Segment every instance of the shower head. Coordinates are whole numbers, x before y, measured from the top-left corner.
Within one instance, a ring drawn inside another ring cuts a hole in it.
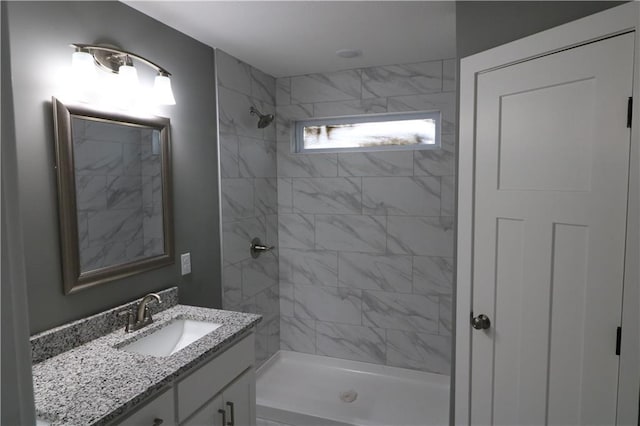
[[[250,107],[250,114],[259,116],[258,127],[261,129],[266,127],[269,126],[274,119],[274,115],[272,114],[263,114],[259,112],[254,106]]]

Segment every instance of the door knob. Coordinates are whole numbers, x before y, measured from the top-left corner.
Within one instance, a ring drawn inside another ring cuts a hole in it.
[[[478,315],[472,318],[471,323],[473,328],[479,330],[489,329],[491,325],[491,321],[490,321],[489,317],[483,314]]]

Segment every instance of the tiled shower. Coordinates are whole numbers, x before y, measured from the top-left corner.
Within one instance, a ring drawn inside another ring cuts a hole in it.
[[[450,369],[455,153],[455,59],[356,69],[275,79],[223,52],[217,51],[223,232],[224,307],[260,313],[266,317],[258,328],[257,359],[262,362],[280,349],[446,374]],[[442,115],[442,148],[412,151],[291,154],[290,122],[298,119],[426,110],[439,110]],[[249,256],[248,243],[256,235],[277,249],[255,260]],[[276,124],[260,131],[248,109],[253,105],[264,113],[276,113]]]

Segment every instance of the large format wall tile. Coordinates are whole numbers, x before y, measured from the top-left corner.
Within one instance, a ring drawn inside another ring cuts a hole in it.
[[[289,249],[280,248],[280,282],[300,284],[319,285],[338,286],[338,253],[333,251]]]
[[[240,219],[255,217],[254,200],[254,184],[252,179],[222,179],[221,184],[221,195],[223,222],[236,221]]]
[[[413,151],[394,151],[392,152],[368,152],[342,153],[338,154],[338,174],[341,176],[413,176]]]
[[[449,59],[443,61],[443,79],[442,92],[455,92],[456,90],[457,61],[457,59]]]
[[[315,354],[316,349],[315,321],[306,319],[283,316],[281,314],[280,323],[281,349],[299,352]]]
[[[387,360],[388,364],[396,367],[418,369],[441,374],[450,374],[451,356],[451,338],[444,336],[438,336],[430,334],[410,331],[405,331],[387,330]]]
[[[250,66],[247,64],[235,58],[223,51],[216,49],[216,66],[217,70],[218,84],[226,88],[234,90],[241,93],[250,94],[251,92],[251,83]],[[225,107],[227,104],[221,104],[220,107]]]
[[[410,331],[419,330],[438,334],[438,317],[439,313],[438,298],[414,294],[396,293],[372,291],[362,291],[362,303],[363,325],[382,328]]]
[[[293,213],[293,201],[292,178],[278,178],[277,183],[277,189],[278,211],[280,213]]]
[[[441,206],[440,195],[441,191],[440,184],[440,179],[429,177],[367,177],[362,179],[362,197],[363,213],[377,215],[407,215],[436,216],[440,215]]]
[[[226,265],[223,269],[223,305],[226,307],[239,305],[243,301],[242,290],[242,267],[237,263],[236,265]]]
[[[400,216],[388,216],[388,249],[391,253],[451,257],[453,256],[453,219],[450,217],[422,217]]]
[[[441,209],[440,216],[455,216],[455,176],[441,176]]]
[[[276,109],[276,133],[278,142],[282,142],[291,143],[292,139],[291,136],[291,132],[293,121],[302,120],[308,118],[313,117],[313,104],[295,104],[293,105],[278,105]]]
[[[306,155],[302,154],[290,153],[290,143],[277,143],[277,152],[278,177],[282,178],[289,177],[334,177],[338,175],[338,154],[330,154],[318,153]]]
[[[300,285],[296,284],[294,288],[294,313],[296,317],[324,321],[329,321],[342,323],[359,325],[362,323],[361,300],[361,291],[328,286]]]
[[[417,93],[429,93],[440,92],[442,88],[442,61],[432,61],[419,63],[402,65],[395,65],[365,68],[362,71],[363,98],[380,97],[387,97],[405,95],[413,95]]]
[[[420,150],[414,151],[414,172],[416,176],[426,175],[429,176],[451,176],[455,174],[455,154],[448,145],[443,144],[442,148],[437,150]],[[445,138],[443,135],[443,142]]]
[[[328,356],[449,374],[452,318],[451,297],[453,290],[453,220],[455,212],[456,59],[448,59],[413,64],[393,65],[276,79],[278,209],[281,348]],[[402,113],[412,111],[441,111],[441,146],[431,150],[409,150],[327,153],[292,153],[294,123],[311,118],[355,116],[382,113]]]
[[[361,194],[362,196],[362,181],[358,178],[300,178],[298,179],[293,179],[293,208],[294,212],[304,213],[325,214],[360,214],[362,210]]]
[[[350,116],[355,115],[370,114],[383,113],[387,112],[387,98],[370,98],[372,99],[353,100],[330,102],[314,103],[314,117],[318,118],[323,117]]]
[[[219,138],[220,154],[220,172],[222,178],[232,178],[239,177],[238,150],[239,137],[235,134],[227,133],[221,133]]]
[[[240,137],[238,144],[238,152],[239,174],[243,177],[276,177],[276,143],[273,141],[266,141],[262,139],[257,139],[245,137]]]
[[[286,281],[280,281],[279,288],[279,307],[281,316],[294,317],[294,284],[290,283]],[[279,274],[282,275],[281,269]]]
[[[264,241],[266,234],[264,223],[254,217],[235,222],[223,223],[222,227],[223,235],[223,259],[225,263],[232,264],[250,258],[249,244],[255,236]]]
[[[341,252],[339,256],[338,271],[339,269],[339,285],[341,286],[359,289],[392,291],[410,293],[412,290],[412,260],[410,256],[394,255],[379,255],[373,254]]]
[[[276,82],[274,78],[217,49],[216,53],[220,158],[222,214],[223,266],[222,286],[223,292],[223,308],[261,314],[263,318],[256,331],[256,360],[259,365],[280,349],[280,319],[278,243],[278,214],[276,136],[275,123],[264,129],[257,129],[258,119],[248,111],[252,105],[265,114],[275,113]],[[254,237],[259,237],[264,244],[277,247],[254,260],[250,255],[249,244]]]
[[[316,215],[315,232],[315,242],[318,249],[345,251],[354,251],[376,253],[384,253],[386,249],[386,227],[385,218],[376,216],[344,215]]]
[[[436,295],[451,295],[453,284],[453,257],[437,257],[413,256],[413,290],[415,293]]]
[[[251,88],[251,97],[258,99],[271,105],[275,105],[275,97],[276,95],[275,78],[253,67],[250,68]]]
[[[267,216],[268,215],[277,214],[277,178],[256,178],[254,181],[254,205],[256,214]]]
[[[386,338],[385,331],[381,329],[324,322],[318,322],[316,325],[316,334],[317,354],[333,357],[373,363],[385,363],[386,359]]]
[[[277,255],[280,253],[278,249],[279,245],[278,228],[279,227],[277,214],[269,214],[264,216],[265,220],[266,238],[263,244],[274,247],[275,248],[271,251]]]
[[[330,73],[320,74],[313,74],[301,76],[291,77],[291,102],[297,104],[302,103],[345,100],[361,98],[361,75],[359,71],[355,70],[349,70]]]
[[[219,111],[219,128],[221,133],[229,133],[260,139],[263,135],[262,129],[258,129],[256,117],[250,114],[250,106],[256,106],[263,114],[274,113],[273,108],[268,106],[249,96],[220,86],[218,87]]]
[[[276,105],[279,106],[289,105],[291,102],[291,78],[287,77],[283,78],[278,78],[276,81]]]
[[[315,248],[315,221],[313,215],[291,214],[279,214],[279,240],[280,248],[307,249],[311,249]]]
[[[258,311],[262,312],[263,318],[263,323],[268,326],[270,322],[275,319],[279,321],[279,290],[278,286],[271,286],[266,289],[255,296],[255,303]]]
[[[443,134],[455,134],[456,124],[456,96],[455,92],[449,92],[447,93],[441,93],[422,95],[412,95],[392,97],[388,99],[387,108],[389,112],[431,111],[441,111],[441,130]]]
[[[266,253],[255,259],[250,258],[242,262],[242,287],[243,297],[251,297],[274,286],[278,283],[278,262],[276,257],[271,253]]]
[[[439,301],[439,334],[445,336],[452,336],[452,326],[453,322],[452,313],[452,296],[440,296]]]

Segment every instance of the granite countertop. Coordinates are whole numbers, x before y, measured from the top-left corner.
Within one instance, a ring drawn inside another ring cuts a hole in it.
[[[124,327],[33,365],[33,382],[37,416],[53,425],[99,425],[106,424],[145,399],[163,390],[177,378],[212,355],[225,349],[232,343],[247,334],[261,319],[259,315],[181,305],[176,305],[154,315],[154,323],[133,333],[124,333]],[[166,357],[155,357],[128,352],[116,348],[141,338],[166,325],[175,317],[218,323],[222,326],[176,353]]]

